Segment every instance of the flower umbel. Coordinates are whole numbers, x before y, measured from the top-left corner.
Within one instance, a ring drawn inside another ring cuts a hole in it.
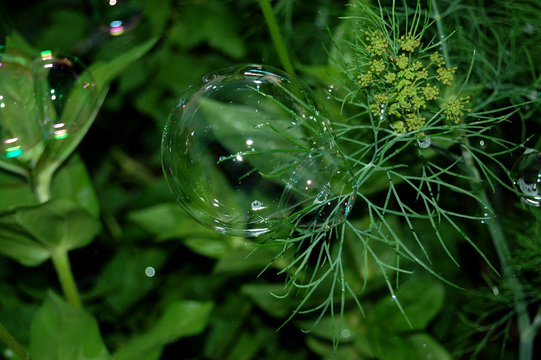
[[[458,98],[452,95],[449,101],[445,106],[443,111],[446,116],[446,120],[452,121],[456,124],[460,123],[463,117],[465,112],[470,112],[471,108],[466,107],[470,101],[470,96],[462,97]]]
[[[428,54],[421,46],[421,34],[416,34],[410,31],[407,35],[393,36],[382,30],[364,31],[365,38],[360,42],[364,45],[365,54],[369,55],[368,64],[363,73],[357,75],[358,84],[366,94],[370,103],[370,111],[373,116],[383,120],[387,118],[391,127],[399,134],[407,132],[418,131],[423,128],[430,114],[439,113],[443,104],[443,113],[457,125],[467,110],[468,97],[452,98],[448,103],[440,98],[443,87],[452,86],[457,67],[448,68],[444,57],[437,51]]]

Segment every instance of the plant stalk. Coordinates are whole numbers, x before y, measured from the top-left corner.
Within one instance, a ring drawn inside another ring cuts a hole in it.
[[[487,222],[489,232],[503,271],[503,276],[509,288],[513,295],[514,307],[517,318],[518,331],[520,335],[519,352],[518,360],[529,360],[533,359],[533,336],[530,335],[530,319],[521,282],[514,273],[510,265],[511,257],[511,253],[500,223],[496,217],[494,220]],[[485,191],[482,186],[482,180],[478,170],[475,165],[471,155],[467,148],[469,145],[469,140],[463,136],[463,141],[466,146],[463,149],[463,153],[466,164],[470,170],[474,179],[473,187],[489,213],[495,214],[493,207]],[[443,25],[437,5],[435,0],[431,0],[432,7],[440,41],[444,39]],[[442,52],[447,66],[450,66],[448,50],[445,42],[442,42]]]
[[[34,173],[32,177],[33,183],[34,192],[39,203],[44,203],[51,199],[51,191],[52,173],[45,171]]]
[[[82,304],[77,287],[74,279],[69,260],[68,255],[66,250],[59,249],[52,255],[52,260],[65,296],[69,303],[71,303],[75,308],[82,309]]]
[[[282,36],[280,32],[278,24],[269,0],[259,0],[260,6],[268,27],[274,46],[279,57],[283,67],[285,71],[292,75],[296,75],[295,74],[294,68],[291,62]]]
[[[22,360],[30,360],[31,358],[29,354],[26,351],[9,332],[0,322],[0,339],[14,352],[16,356]]]

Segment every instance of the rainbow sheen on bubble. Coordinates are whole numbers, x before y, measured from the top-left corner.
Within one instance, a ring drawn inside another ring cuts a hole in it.
[[[47,139],[60,140],[83,128],[95,109],[98,99],[98,95],[93,78],[78,59],[65,56],[57,56],[47,50],[41,52],[40,57],[34,60],[32,68],[33,72],[34,89],[37,105],[39,122],[43,133],[43,137]]]
[[[142,12],[141,5],[138,0],[92,0],[94,16],[100,25],[100,30],[107,33],[111,36],[117,37],[122,35],[134,28],[140,21]]]
[[[541,152],[534,149],[527,149],[517,160],[512,169],[511,173],[515,184],[523,194],[522,199],[526,204],[537,207],[541,206]]]
[[[20,158],[24,158],[26,153],[35,147],[42,140],[36,114],[36,109],[32,85],[32,73],[28,58],[20,54],[13,50],[6,51],[2,48],[0,51],[0,158],[7,159]]]
[[[352,191],[352,181],[343,159],[336,150],[331,123],[312,97],[286,74],[276,69],[259,65],[248,65],[224,70],[208,76],[187,91],[172,112],[164,131],[162,146],[162,160],[165,177],[179,204],[199,222],[221,233],[237,236],[255,236],[286,227],[308,229],[334,225],[345,217],[351,208],[354,197],[342,195]]]

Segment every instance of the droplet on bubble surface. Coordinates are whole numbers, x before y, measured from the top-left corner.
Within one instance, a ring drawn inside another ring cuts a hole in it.
[[[526,204],[538,207],[541,205],[541,196],[540,192],[541,182],[541,152],[534,149],[527,149],[522,156],[521,155],[514,165],[511,173],[515,184],[524,195],[522,199]]]
[[[420,137],[422,138],[417,139],[417,143],[420,149],[421,148],[426,148],[430,147],[431,143],[431,138],[427,136]]]
[[[89,72],[78,59],[62,56],[56,56],[50,51],[42,51],[39,58],[34,61],[33,68],[34,82],[39,121],[45,138],[59,140],[67,137],[72,133],[82,128],[91,117],[97,104],[98,96],[95,84]]]
[[[17,53],[12,49],[7,51],[0,47],[0,158],[6,159],[23,157],[30,150],[42,141],[41,134],[36,115],[36,106],[33,94],[32,77],[30,62],[27,58]]]
[[[313,226],[319,222],[331,223],[328,218],[341,211],[328,211],[329,204],[345,208],[345,201],[338,201],[350,180],[349,172],[342,169],[346,165],[335,149],[331,123],[312,97],[284,72],[257,64],[229,69],[204,77],[201,83],[194,86],[182,97],[173,111],[165,128],[162,144],[162,160],[165,177],[179,204],[199,222],[222,233],[237,236],[256,236],[277,229],[286,221],[297,226]]]

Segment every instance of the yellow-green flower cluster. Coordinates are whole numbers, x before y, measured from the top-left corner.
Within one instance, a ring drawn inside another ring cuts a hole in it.
[[[443,111],[446,116],[446,120],[453,121],[456,125],[460,122],[465,112],[469,112],[472,110],[466,106],[470,103],[470,96],[463,97],[457,98],[456,96],[452,96],[447,104],[444,105],[444,109]]]
[[[364,47],[370,58],[366,71],[357,76],[359,86],[367,91],[371,100],[370,109],[371,113],[380,119],[387,117],[391,121],[393,129],[398,133],[402,133],[406,131],[416,131],[422,128],[426,122],[427,107],[440,99],[441,89],[446,86],[452,86],[457,67],[448,68],[444,58],[437,50],[428,56],[421,55],[418,50],[421,46],[420,35],[410,32],[399,37],[395,46],[391,46],[391,42],[380,29],[364,32]],[[444,113],[448,119],[456,123],[460,122],[465,112],[471,110],[466,108],[470,98],[459,98],[453,97],[444,107]]]

